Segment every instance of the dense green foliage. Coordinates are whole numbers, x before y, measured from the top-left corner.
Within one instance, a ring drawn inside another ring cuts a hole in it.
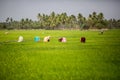
[[[103,35],[100,35],[98,31],[89,31],[69,30],[59,30],[61,31],[55,30],[14,30],[8,31],[10,33],[6,34],[3,33],[7,32],[7,31],[3,30],[4,31],[0,31],[0,80],[119,80],[120,76],[120,30],[111,30],[105,31]],[[48,35],[52,36],[50,42],[46,43],[42,41],[45,35],[46,36]],[[58,38],[63,36],[67,38],[67,42],[66,43],[62,43],[58,42]],[[21,34],[24,38],[24,42],[18,43],[17,40]],[[81,43],[79,38],[83,36],[86,37],[86,43]],[[34,37],[36,36],[40,36],[41,40],[40,42],[34,42]]]
[[[88,18],[84,17],[80,12],[77,16],[73,15],[67,15],[67,13],[55,14],[57,13],[53,12],[52,13],[48,15],[46,14],[40,14],[40,12],[37,16],[38,20],[36,21],[34,21],[30,19],[26,18],[27,19],[22,18],[20,21],[16,21],[9,17],[7,18],[5,22],[0,23],[0,29],[53,29],[51,30],[56,29],[82,29],[80,30],[85,29],[96,29],[107,28],[111,29],[116,28],[120,28],[120,20],[111,19],[109,20],[105,19],[103,13],[98,13],[98,14],[95,12],[94,12],[91,14],[89,14]]]

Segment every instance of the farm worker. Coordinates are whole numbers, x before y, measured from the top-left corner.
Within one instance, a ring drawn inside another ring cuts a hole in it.
[[[85,43],[86,42],[86,38],[85,37],[81,37],[81,43]]]
[[[66,38],[64,36],[62,39],[62,42],[66,42]]]
[[[65,37],[61,37],[63,38],[59,38],[58,41],[61,42],[66,42],[67,41]]]
[[[10,33],[9,32],[5,32],[6,35]]]
[[[50,36],[46,36],[45,38],[44,36],[44,42],[49,42],[50,40]]]
[[[59,38],[58,41],[61,42],[62,42],[62,39],[64,38]]]
[[[103,34],[104,30],[101,29],[100,32],[100,34]]]
[[[40,40],[41,39],[37,36],[35,36],[34,40],[35,42],[39,42]]]
[[[18,41],[18,42],[22,42],[23,40],[23,36],[19,36]]]

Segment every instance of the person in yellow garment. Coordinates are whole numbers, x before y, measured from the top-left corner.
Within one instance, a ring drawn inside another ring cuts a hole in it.
[[[46,36],[46,38],[45,36],[43,41],[46,42],[50,42],[50,36]]]
[[[19,36],[18,41],[19,42],[23,42],[23,36]]]

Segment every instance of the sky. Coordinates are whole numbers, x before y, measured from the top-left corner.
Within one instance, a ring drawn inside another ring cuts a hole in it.
[[[88,14],[92,14],[92,12],[100,13],[101,12],[103,13],[105,18],[108,19],[114,18],[116,19],[120,19],[120,0],[0,0],[0,20],[1,22],[6,20],[6,18],[11,17],[14,19],[12,20],[21,20],[23,18],[28,18],[33,20],[37,20],[37,16],[39,12],[40,13],[43,14],[41,13],[47,14],[49,15],[53,10],[54,12],[59,14],[65,12],[68,14],[66,15],[72,15],[72,14],[76,16],[77,16],[79,12],[80,13],[85,17],[87,18],[90,15]]]

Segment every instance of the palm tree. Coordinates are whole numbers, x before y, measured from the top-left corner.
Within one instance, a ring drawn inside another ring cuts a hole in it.
[[[86,18],[82,16],[83,15],[79,13],[77,17],[78,20],[78,24],[81,30],[82,30],[85,25],[86,19]]]
[[[98,21],[101,22],[104,20],[104,16],[103,13],[99,13],[98,16]]]
[[[55,12],[54,11],[49,15],[53,18],[55,17]]]
[[[70,20],[71,28],[72,28],[76,27],[77,21],[76,16],[72,15],[70,16]]]
[[[13,22],[13,20],[14,19],[10,18],[10,22]]]
[[[54,29],[56,26],[56,16],[55,12],[53,12],[49,15],[51,16],[48,16],[49,21],[48,19],[47,21],[48,23],[48,27],[49,25],[51,29]]]
[[[103,19],[104,19],[104,17],[103,13],[99,13],[98,16],[98,18]]]
[[[62,13],[56,16],[58,17],[56,18],[57,20],[55,21],[59,23],[56,25],[61,25],[61,29],[62,27],[64,29],[66,25],[67,17],[67,13]]]
[[[7,29],[12,29],[11,26],[11,18],[8,17],[6,20],[6,24],[5,24]]]
[[[96,18],[97,17],[97,13],[95,12],[92,13],[92,18]]]
[[[97,16],[97,23],[95,24],[96,28],[100,28],[98,29],[104,28],[107,24],[107,22],[104,18],[104,17],[103,13],[99,13]]]
[[[37,16],[39,22],[41,19],[41,14],[39,12]]]
[[[20,22],[21,27],[19,28],[24,29],[25,21],[23,17]]]
[[[6,19],[6,23],[8,23],[10,19],[9,17]]]

